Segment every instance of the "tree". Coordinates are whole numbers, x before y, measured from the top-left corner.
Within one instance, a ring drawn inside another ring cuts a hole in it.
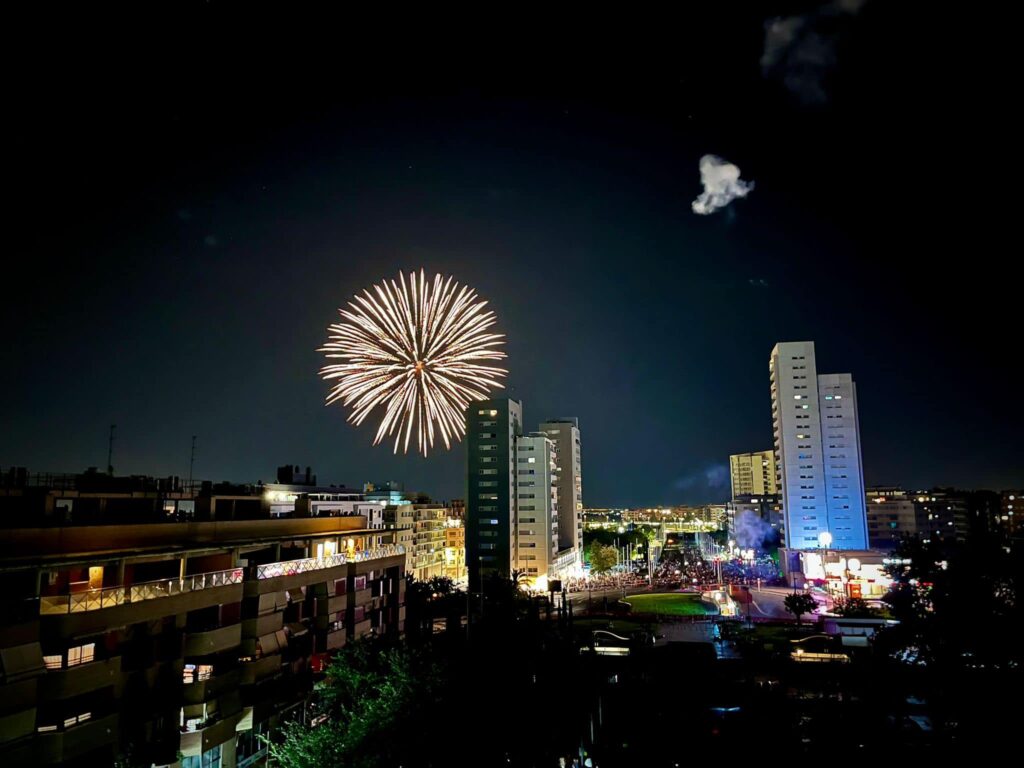
[[[786,611],[794,615],[799,626],[802,615],[813,612],[816,608],[817,604],[813,597],[807,593],[794,592],[784,598],[784,604]]]
[[[426,656],[403,645],[388,647],[379,640],[359,640],[347,646],[335,656],[326,672],[326,678],[315,686],[315,708],[326,720],[313,727],[293,720],[282,727],[283,740],[269,743],[270,753],[277,764],[299,768],[326,766],[360,768],[384,764],[407,764],[416,753],[418,741],[415,737],[419,714],[433,702],[443,680],[440,669]]]
[[[592,572],[600,574],[608,571],[617,563],[617,552],[615,548],[611,546],[604,545],[594,542],[587,551],[588,559],[591,565]]]
[[[849,598],[835,610],[841,616],[848,618],[874,618],[880,615],[879,611],[872,608],[861,598]]]

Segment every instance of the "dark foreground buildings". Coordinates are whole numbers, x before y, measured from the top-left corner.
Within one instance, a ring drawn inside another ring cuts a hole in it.
[[[266,750],[259,738],[287,718],[303,718],[315,673],[331,651],[368,634],[397,636],[403,632],[405,556],[390,530],[385,530],[348,490],[339,489],[332,504],[332,489],[274,486],[181,488],[177,482],[92,475],[37,480],[11,475],[0,487],[0,566],[4,585],[0,621],[0,760],[6,768],[19,765],[162,765],[243,767],[265,763]]]

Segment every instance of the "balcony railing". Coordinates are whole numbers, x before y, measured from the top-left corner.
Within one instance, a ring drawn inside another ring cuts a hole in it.
[[[198,591],[209,588],[239,584],[243,582],[244,574],[242,567],[227,570],[193,575],[180,579],[170,579],[99,589],[94,589],[68,595],[40,597],[40,614],[46,615],[84,612]]]
[[[293,575],[332,568],[351,562],[359,562],[405,554],[405,547],[401,545],[389,545],[384,547],[356,552],[350,555],[345,552],[322,558],[309,558],[265,564],[257,567],[257,579],[267,579]]]

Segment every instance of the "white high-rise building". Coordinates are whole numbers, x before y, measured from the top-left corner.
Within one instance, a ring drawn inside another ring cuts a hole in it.
[[[573,417],[544,421],[539,427],[555,444],[558,481],[559,540],[558,544],[559,550],[573,549],[582,550],[583,512],[580,433],[577,419]]]
[[[516,514],[513,535],[513,559],[517,569],[525,571],[527,580],[534,583],[542,577],[546,578],[554,565],[558,551],[559,522],[556,467],[554,442],[543,432],[517,437],[515,442],[516,470]]]
[[[788,342],[777,344],[772,351],[770,365],[776,464],[783,508],[786,547],[793,549],[865,550],[868,546],[867,527],[855,385],[850,374],[816,374],[814,342]]]

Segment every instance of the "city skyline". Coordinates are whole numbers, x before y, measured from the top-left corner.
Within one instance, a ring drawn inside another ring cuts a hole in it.
[[[992,187],[969,159],[936,162],[920,137],[983,137],[958,81],[939,71],[923,78],[916,62],[943,58],[908,52],[903,39],[938,48],[943,36],[921,38],[914,13],[879,2],[836,20],[842,63],[798,94],[768,54],[765,23],[791,9],[730,8],[703,13],[642,60],[602,62],[569,77],[575,57],[554,44],[527,64],[496,49],[473,70],[442,73],[422,61],[414,70],[366,72],[358,56],[307,60],[297,43],[282,43],[282,61],[254,63],[246,77],[235,77],[242,55],[227,19],[203,18],[213,32],[182,59],[178,37],[137,52],[136,79],[93,53],[104,36],[63,39],[62,57],[75,62],[46,94],[17,88],[16,146],[10,172],[17,194],[10,293],[0,310],[10,337],[0,389],[0,464],[54,472],[106,466],[108,424],[118,424],[113,464],[119,473],[188,474],[191,436],[199,435],[195,476],[243,481],[269,477],[282,460],[314,465],[328,483],[394,478],[443,498],[459,496],[465,444],[426,460],[369,448],[374,428],[350,429],[342,411],[323,408],[327,388],[315,374],[327,325],[344,298],[402,269],[451,274],[489,299],[508,338],[508,395],[540,414],[574,413],[587,434],[588,500],[604,505],[691,503],[729,496],[728,456],[769,446],[771,422],[764,357],[776,342],[812,338],[822,350],[822,369],[851,371],[858,382],[866,484],[1014,488],[1024,459],[1018,411],[992,407],[1016,378],[1020,358],[1002,341],[1020,306],[1001,274],[998,223],[1009,220],[994,197],[990,226],[975,226],[963,211],[962,190]],[[733,29],[727,58],[707,29]],[[1011,121],[985,125],[985,146],[992,146]]]

